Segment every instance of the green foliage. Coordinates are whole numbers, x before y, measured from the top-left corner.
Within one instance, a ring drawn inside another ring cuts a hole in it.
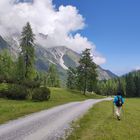
[[[77,80],[77,73],[76,69],[69,67],[68,71],[67,72],[68,77],[67,80],[67,88],[72,89],[76,89],[77,83],[76,84]]]
[[[25,80],[25,70],[26,72],[25,67],[24,59],[23,55],[20,54],[18,58],[17,64],[16,69],[17,67],[16,71],[17,75],[16,77],[18,81],[22,81]]]
[[[14,61],[13,61],[11,56],[9,52],[6,50],[2,50],[4,51],[0,52],[0,82],[8,81],[12,81],[13,77],[14,79],[15,71],[15,66]]]
[[[47,75],[47,79],[46,83],[47,81],[47,86],[52,87],[60,87],[60,84],[58,72],[55,65],[53,64],[51,64],[48,71]]]
[[[27,88],[39,88],[40,87],[40,83],[42,83],[38,80],[39,81],[34,81],[26,80],[21,83],[21,84]]]
[[[99,81],[97,85],[96,92],[97,93],[101,95],[113,95],[117,94],[117,91],[121,91],[122,95],[128,97],[140,97],[140,71],[135,71],[137,72],[132,72],[125,75],[116,79],[112,79],[104,81]]]
[[[131,97],[140,97],[140,71],[138,71],[130,73],[125,76],[126,86],[126,96]]]
[[[22,100],[26,99],[28,95],[28,91],[27,91],[26,87],[22,86],[23,85],[8,84],[2,84],[0,90],[0,96],[3,98],[5,98],[17,100]]]
[[[90,49],[86,49],[86,50],[82,52],[82,56],[79,62],[79,66],[77,68],[77,74],[78,82],[78,86],[80,90],[84,91],[84,95],[86,92],[86,90],[91,92],[92,91],[94,90],[94,87],[97,81],[97,78],[96,65],[93,61],[90,53],[91,50]]]
[[[38,101],[43,101],[51,99],[50,98],[50,90],[48,88],[44,87],[39,87],[41,88],[34,89],[32,97],[33,100]]]
[[[46,87],[47,85],[47,72],[43,72],[45,71],[41,72],[43,71],[39,71],[37,75],[37,76],[36,80],[37,78],[40,82],[40,86],[42,86]]]
[[[32,29],[29,23],[28,22],[24,28],[23,26],[23,30],[21,36],[21,43],[20,41],[21,51],[17,61],[13,61],[11,56],[9,52],[6,50],[0,52],[0,84],[1,82],[0,86],[0,97],[5,98],[19,100],[27,99],[28,96],[31,96],[32,90],[36,88],[36,89],[39,93],[34,92],[34,98],[36,97],[35,95],[40,95],[39,98],[41,100],[48,99],[50,95],[50,93],[49,89],[45,88],[47,82],[47,78],[51,86],[59,87],[59,80],[57,72],[55,67],[54,66],[50,67],[49,72],[45,82],[44,78],[44,76],[42,80],[41,74],[37,72],[34,65],[35,61],[34,38],[35,35],[33,34]],[[43,83],[44,88],[40,88],[40,87],[43,81],[44,85]],[[6,85],[8,86],[2,86],[4,85],[2,84]]]
[[[23,65],[20,67],[23,68],[23,71],[21,71],[23,75],[22,76],[21,78],[24,78],[29,80],[33,80],[34,78],[34,72],[35,74],[34,70],[35,56],[34,52],[35,54],[34,47],[34,38],[35,40],[34,36],[35,36],[32,31],[32,29],[29,22],[28,22],[24,28],[23,26],[23,29],[21,37],[21,41],[20,45],[22,50],[19,58],[19,65]]]
[[[13,85],[9,86],[8,90],[7,95],[6,95],[8,99],[22,100],[26,99],[28,95],[28,92],[26,87],[19,85]]]
[[[6,98],[6,94],[8,91],[8,84],[3,83],[1,84],[0,85],[0,98]]]
[[[79,66],[75,70],[71,68],[70,68],[68,72],[67,87],[73,89],[75,88],[76,89],[83,91],[84,95],[86,92],[87,91],[91,92],[95,90],[97,81],[97,78],[96,65],[93,61],[90,53],[90,49],[86,49],[86,50],[82,52],[82,55],[79,62]]]
[[[124,78],[120,79],[116,78],[118,79],[114,78],[116,79],[111,79],[107,80],[99,81],[97,85],[96,92],[97,93],[101,95],[108,95],[106,96],[112,95],[116,95],[118,91],[121,91],[122,95],[124,96],[126,92],[125,93],[126,84]]]

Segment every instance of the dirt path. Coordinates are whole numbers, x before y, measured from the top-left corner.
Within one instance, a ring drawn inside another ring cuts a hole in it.
[[[29,115],[22,118],[16,119],[18,120],[11,121],[6,124],[0,125],[0,140],[57,140],[63,137],[64,137],[66,130],[68,130],[69,127],[70,129],[70,123],[74,120],[78,118],[82,115],[91,107],[95,104],[102,101],[107,100],[111,100],[111,98],[108,98],[104,99],[91,99],[84,101],[78,102],[74,102],[55,107],[53,108]]]

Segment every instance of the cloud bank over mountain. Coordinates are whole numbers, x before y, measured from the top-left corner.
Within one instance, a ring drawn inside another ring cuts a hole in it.
[[[19,4],[19,0],[18,1],[12,0],[0,0],[0,35],[5,36],[11,36],[16,35],[22,31],[22,27],[29,21],[31,23],[33,30],[36,35],[36,41],[40,44],[45,47],[58,46],[66,46],[77,52],[81,52],[82,51],[86,48],[91,48],[94,53],[94,57],[93,55],[94,60],[97,64],[101,64],[106,62],[106,59],[97,53],[95,49],[96,49],[95,45],[91,42],[89,41],[87,37],[83,37],[82,35],[78,33],[79,30],[83,30],[85,26],[85,21],[84,17],[80,14],[76,7],[69,5],[65,6],[61,5],[57,10],[52,0],[34,0],[33,3],[25,3],[28,1],[20,3]],[[40,33],[47,36],[42,37]]]

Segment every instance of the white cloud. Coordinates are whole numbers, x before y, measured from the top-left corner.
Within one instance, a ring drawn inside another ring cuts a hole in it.
[[[140,70],[140,66],[138,66],[134,69],[136,70]]]
[[[106,62],[106,58],[105,58],[101,56],[96,56],[94,57],[93,58],[94,62],[99,65],[104,64]]]
[[[36,34],[37,42],[41,43],[44,47],[59,46],[63,45],[68,47],[74,50],[75,51],[80,52],[84,50],[86,48],[91,48],[95,53],[95,45],[86,38],[79,34],[78,31],[84,29],[85,25],[85,20],[81,14],[80,15],[76,7],[70,5],[66,6],[61,5],[58,9],[53,5],[52,0],[34,0],[34,3],[32,4],[27,3],[13,4],[13,0],[0,0],[0,34],[3,36],[12,35],[21,32],[22,28],[26,23],[28,20],[31,24],[34,32]],[[97,64],[100,64],[105,63],[105,58],[100,55],[95,55],[94,59]],[[42,40],[44,39],[40,38],[39,33],[44,33],[42,34],[48,35],[47,40]],[[75,35],[71,34],[75,31]]]

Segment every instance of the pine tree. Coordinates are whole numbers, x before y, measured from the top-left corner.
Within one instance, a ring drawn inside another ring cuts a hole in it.
[[[24,64],[23,64],[25,67],[25,73],[23,77],[25,77],[25,79],[32,80],[34,77],[34,66],[35,60],[34,41],[35,38],[33,37],[36,35],[34,35],[31,27],[29,21],[24,28],[23,26],[23,30],[21,36],[21,41],[20,45],[22,50],[21,53],[21,54],[23,58]],[[21,59],[21,55],[20,58],[18,59]]]
[[[86,90],[92,91],[93,89],[93,87],[97,80],[96,64],[93,61],[90,53],[90,49],[86,49],[86,50],[82,52],[82,56],[79,62],[79,67],[78,65],[77,69],[78,85],[79,89],[83,91],[84,93],[85,94],[86,94]]]

